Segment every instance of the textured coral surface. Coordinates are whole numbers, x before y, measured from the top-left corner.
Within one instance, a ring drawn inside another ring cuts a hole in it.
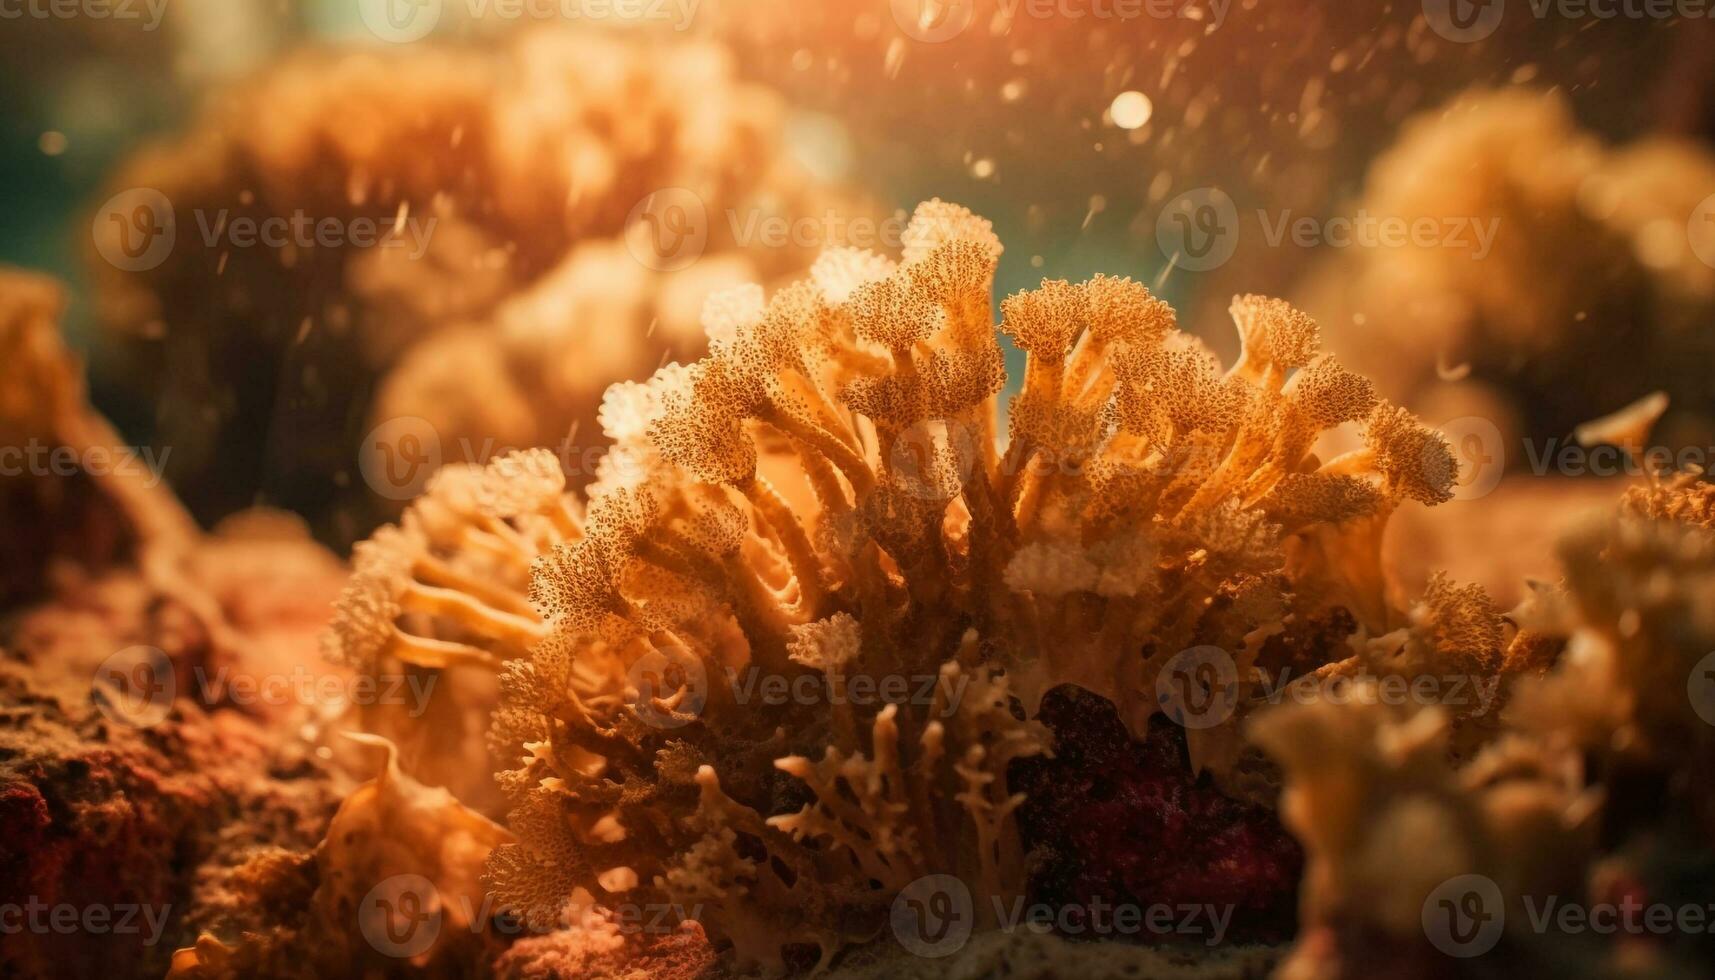
[[[1455,469],[1447,444],[1320,351],[1315,322],[1282,302],[1246,295],[1231,308],[1245,350],[1230,369],[1177,329],[1171,309],[1129,278],[1047,283],[1002,302],[1000,329],[1029,354],[1022,391],[999,413],[1003,368],[989,292],[1000,245],[984,219],[937,200],[917,209],[900,260],[848,249],[826,252],[807,280],[768,297],[755,286],[717,294],[704,309],[710,356],[610,390],[601,420],[614,445],[585,501],[568,495],[550,456],[531,452],[442,473],[403,521],[362,546],[330,640],[337,657],[364,670],[486,668],[502,678],[494,741],[518,843],[497,848],[489,869],[496,895],[535,926],[555,923],[574,894],[607,908],[671,907],[696,920],[739,967],[807,967],[877,935],[894,900],[927,876],[953,874],[971,890],[978,927],[994,928],[1006,903],[1030,894],[1242,904],[1242,935],[1273,940],[1287,935],[1298,853],[1267,811],[1268,779],[1230,722],[1192,744],[1152,717],[1164,707],[1161,672],[1177,652],[1201,643],[1244,664],[1290,656],[1305,670],[1420,669],[1433,657],[1498,664],[1501,627],[1480,593],[1435,581],[1417,611],[1393,607],[1380,567],[1381,528],[1401,503],[1446,501]],[[1075,775],[1103,765],[1074,725],[1062,759],[1043,699],[1068,683],[1101,700],[1134,761],[1092,786]],[[1332,461],[1310,452],[1318,432],[1349,421],[1363,424],[1364,446]],[[1106,830],[1122,850],[1096,871],[1095,839]],[[907,684],[883,700],[843,695],[892,680]],[[745,678],[782,682],[790,697],[761,698]],[[1022,834],[1018,813],[1036,805],[1034,835]],[[515,574],[528,567],[530,612]]]

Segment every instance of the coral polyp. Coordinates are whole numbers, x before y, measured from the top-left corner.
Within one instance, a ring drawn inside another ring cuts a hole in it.
[[[1130,278],[1054,281],[1004,299],[997,331],[990,292],[1001,245],[983,218],[938,200],[916,210],[901,259],[837,249],[770,299],[754,286],[715,295],[705,313],[710,355],[610,390],[601,418],[613,443],[580,524],[536,561],[529,592],[543,617],[543,639],[504,662],[494,747],[517,746],[500,775],[519,842],[496,849],[488,874],[502,904],[550,923],[575,896],[611,906],[653,904],[688,910],[740,965],[777,968],[875,937],[900,893],[927,875],[954,876],[971,892],[979,926],[1030,887],[1032,862],[1020,839],[1012,762],[1053,753],[1053,732],[1035,717],[1047,692],[1070,683],[1112,701],[1136,737],[1172,698],[1162,667],[1188,647],[1218,647],[1242,669],[1291,649],[1312,668],[1336,665],[1412,621],[1389,603],[1378,555],[1381,525],[1400,502],[1448,500],[1456,469],[1446,443],[1320,351],[1316,323],[1279,300],[1241,296],[1232,307],[1245,351],[1230,370],[1176,324],[1172,309]],[[1232,783],[1244,751],[1208,732],[1191,753]],[[1363,448],[1325,461],[1312,451],[1320,432],[1349,422],[1363,427]],[[1002,411],[1004,334],[1028,354],[1023,386]]]

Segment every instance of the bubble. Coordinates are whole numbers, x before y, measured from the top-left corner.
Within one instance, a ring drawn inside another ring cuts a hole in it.
[[[1121,128],[1129,130],[1137,129],[1147,124],[1153,114],[1153,104],[1147,96],[1140,92],[1133,90],[1121,93],[1115,97],[1109,108],[1109,114],[1115,124]]]

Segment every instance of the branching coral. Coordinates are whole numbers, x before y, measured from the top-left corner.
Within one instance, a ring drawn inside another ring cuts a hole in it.
[[[1577,893],[1576,856],[1587,854],[1594,841],[1593,812],[1601,794],[1586,791],[1577,758],[1515,738],[1495,742],[1463,769],[1450,766],[1447,716],[1438,706],[1411,712],[1379,703],[1373,687],[1354,694],[1355,704],[1317,703],[1283,709],[1257,719],[1257,738],[1286,765],[1290,778],[1282,800],[1282,816],[1309,853],[1299,946],[1279,975],[1288,978],[1366,976],[1384,968],[1405,976],[1446,975],[1424,932],[1424,908],[1442,883],[1466,875],[1484,875],[1516,903],[1530,888],[1561,895]],[[1522,903],[1505,910],[1525,921]]]
[[[353,576],[340,597],[323,643],[331,659],[379,682],[403,676],[423,677],[430,693],[425,703],[408,705],[380,698],[356,708],[352,722],[363,730],[385,735],[398,745],[405,771],[432,784],[449,786],[470,806],[497,804],[485,742],[490,716],[498,701],[498,675],[504,661],[524,656],[548,631],[527,598],[531,566],[537,558],[582,535],[582,515],[574,498],[567,494],[559,458],[545,450],[511,453],[485,466],[454,465],[437,472],[424,495],[406,511],[400,524],[385,526],[353,550]]]
[[[1652,785],[1688,832],[1715,834],[1715,803],[1701,774],[1715,755],[1715,726],[1709,722],[1712,682],[1703,663],[1715,649],[1715,620],[1709,615],[1715,596],[1715,537],[1709,522],[1712,485],[1698,474],[1658,476],[1628,492],[1617,516],[1582,528],[1563,543],[1561,553],[1566,572],[1565,590],[1544,615],[1569,637],[1568,655],[1552,675],[1521,691],[1510,721],[1545,738],[1588,753],[1600,766],[1595,777],[1608,782],[1623,780]],[[1610,820],[1660,819],[1661,813],[1637,814],[1624,807]]]
[[[1305,930],[1284,977],[1365,976],[1384,962],[1404,975],[1443,975],[1463,957],[1492,969],[1599,977],[1620,969],[1640,975],[1673,976],[1694,968],[1694,940],[1652,925],[1645,940],[1631,919],[1614,929],[1588,930],[1539,913],[1548,898],[1590,909],[1701,906],[1708,894],[1707,853],[1714,813],[1705,777],[1715,739],[1707,661],[1715,636],[1708,612],[1715,586],[1715,542],[1707,523],[1709,484],[1696,474],[1654,474],[1626,495],[1617,514],[1594,522],[1564,541],[1564,585],[1542,586],[1509,617],[1512,636],[1502,663],[1464,661],[1474,670],[1492,669],[1511,686],[1502,732],[1479,744],[1449,739],[1448,711],[1320,701],[1258,717],[1255,736],[1288,770],[1282,814],[1311,857],[1304,901]],[[1434,923],[1435,901],[1468,880],[1487,888],[1477,909],[1501,925],[1478,948],[1468,921],[1450,941]],[[1462,616],[1439,614],[1437,635],[1487,642],[1488,630],[1456,627]],[[1658,406],[1627,429],[1639,436],[1661,411]]]
[[[502,902],[544,922],[579,888],[605,903],[667,903],[704,909],[699,921],[744,964],[779,968],[812,946],[825,961],[845,944],[874,936],[894,895],[921,874],[953,874],[969,884],[981,915],[1027,887],[1008,763],[1050,751],[1051,732],[1031,719],[1048,690],[1071,682],[1111,699],[1135,734],[1160,707],[1155,682],[1163,662],[1194,643],[1221,646],[1248,667],[1272,637],[1305,640],[1332,617],[1368,638],[1410,624],[1385,604],[1376,551],[1385,517],[1401,502],[1446,500],[1455,470],[1446,444],[1319,351],[1315,322],[1277,300],[1241,296],[1232,307],[1246,350],[1231,371],[1176,328],[1172,311],[1129,278],[1050,283],[1005,299],[1001,327],[1029,357],[1000,439],[1003,368],[990,305],[991,279],[1001,248],[985,220],[938,200],[917,209],[900,263],[867,253],[830,251],[803,282],[766,299],[754,287],[720,295],[706,309],[711,355],[610,392],[601,417],[614,446],[592,491],[583,533],[538,560],[530,594],[546,620],[546,636],[527,656],[506,662],[496,744],[523,747],[501,779],[518,804],[510,819],[520,843],[496,850],[489,873]],[[1318,431],[1347,421],[1365,424],[1365,448],[1324,463],[1310,452]],[[1495,653],[1482,631],[1424,634],[1477,657]],[[916,694],[859,698],[893,678],[929,680]],[[1320,649],[1312,667],[1340,657]]]

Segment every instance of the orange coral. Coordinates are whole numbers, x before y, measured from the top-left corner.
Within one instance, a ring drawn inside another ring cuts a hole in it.
[[[485,466],[461,465],[444,468],[431,480],[426,494],[407,509],[399,526],[387,525],[353,549],[353,575],[338,601],[323,642],[330,659],[377,679],[403,675],[430,676],[441,682],[415,710],[384,700],[356,708],[353,720],[363,730],[385,734],[399,746],[405,771],[434,785],[448,785],[470,806],[491,807],[497,804],[484,742],[490,714],[498,702],[498,674],[504,660],[521,657],[546,635],[545,624],[527,599],[532,562],[558,545],[581,537],[582,516],[566,488],[559,459],[545,449],[509,454]]]
[[[1435,581],[1413,632],[1435,662],[1506,682],[1510,690],[1500,729],[1479,739],[1450,737],[1448,712],[1439,706],[1393,711],[1359,695],[1342,705],[1321,701],[1256,718],[1255,736],[1287,769],[1281,813],[1310,855],[1302,935],[1282,977],[1367,976],[1384,963],[1406,975],[1444,973],[1456,957],[1485,954],[1488,967],[1530,974],[1552,970],[1596,977],[1620,969],[1663,977],[1697,969],[1690,948],[1661,942],[1636,946],[1550,918],[1533,927],[1531,905],[1548,897],[1589,906],[1625,900],[1646,904],[1684,893],[1681,881],[1715,826],[1715,810],[1703,774],[1715,752],[1715,700],[1705,666],[1715,645],[1715,545],[1706,520],[1710,486],[1695,474],[1655,475],[1628,493],[1617,514],[1594,521],[1566,539],[1560,550],[1567,579],[1561,587],[1540,586],[1509,618],[1505,643],[1481,600]],[[1494,918],[1493,934],[1481,939],[1469,929],[1450,936],[1435,917],[1438,901],[1450,894]]]
[[[610,391],[601,419],[615,444],[593,489],[582,536],[555,547],[538,562],[530,590],[549,632],[527,657],[507,661],[495,744],[521,746],[501,780],[517,801],[511,820],[520,842],[496,850],[489,873],[501,901],[543,921],[578,888],[605,902],[653,900],[704,909],[699,921],[743,963],[781,966],[799,944],[832,954],[873,934],[894,895],[921,874],[952,874],[969,883],[982,908],[1026,886],[1007,763],[1049,751],[1049,732],[1028,719],[1050,687],[1075,682],[1114,700],[1135,731],[1159,708],[1155,677],[1167,659],[1193,643],[1220,645],[1248,665],[1271,634],[1349,605],[1372,637],[1406,622],[1379,597],[1378,530],[1398,502],[1446,500],[1455,471],[1446,444],[1319,354],[1314,322],[1279,301],[1244,297],[1234,303],[1247,354],[1231,372],[1175,327],[1171,310],[1130,279],[1054,282],[1005,300],[1000,328],[1030,355],[1003,449],[998,435],[1003,371],[989,297],[1000,246],[985,220],[939,200],[917,210],[902,261],[838,250],[817,263],[810,280],[765,299],[753,288],[718,295],[707,307],[710,356]],[[1321,428],[1366,420],[1368,448],[1325,464],[1309,452]],[[898,676],[930,679],[920,693],[871,702],[828,694]],[[800,696],[763,701],[744,677],[779,679]],[[1430,639],[1491,655],[1481,629]]]

